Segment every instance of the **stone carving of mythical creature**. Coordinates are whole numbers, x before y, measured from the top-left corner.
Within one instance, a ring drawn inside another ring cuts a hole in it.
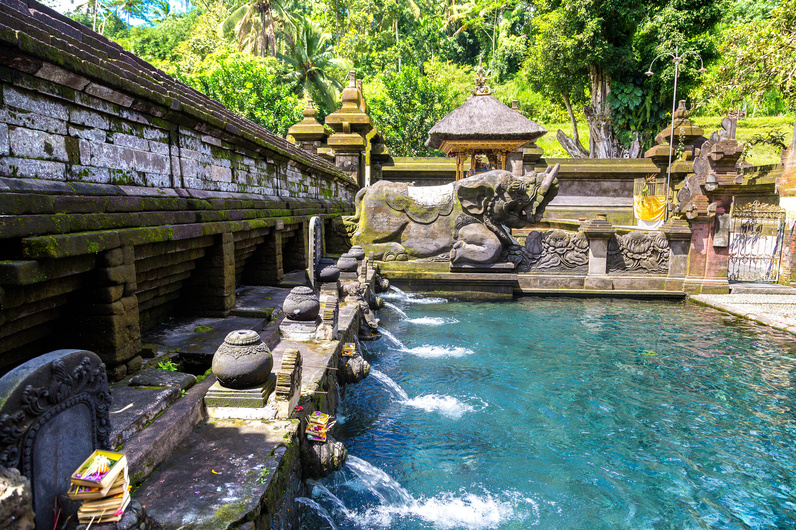
[[[557,175],[559,169],[558,165],[542,173],[532,173],[524,178],[515,177],[508,171],[496,170],[480,174],[443,186],[425,187],[382,181],[359,191],[356,197],[356,214],[343,219],[353,233],[352,243],[360,245],[368,252],[373,250],[375,258],[387,261],[448,257],[452,263],[468,263],[487,264],[496,262],[504,248],[517,245],[510,235],[510,228],[521,228],[541,219],[544,209],[556,194],[558,188]]]

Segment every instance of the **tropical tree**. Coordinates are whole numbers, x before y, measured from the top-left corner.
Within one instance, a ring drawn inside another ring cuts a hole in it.
[[[748,97],[756,104],[765,94],[773,89],[779,90],[788,105],[792,109],[796,108],[796,0],[781,0],[766,18],[752,25],[742,22],[731,27],[728,33],[728,38],[723,47],[723,57],[718,74],[720,88],[725,92],[731,92],[738,101]]]
[[[245,3],[235,8],[221,25],[219,29],[220,37],[233,30],[237,40],[240,51],[262,56],[276,56],[276,30],[275,15],[279,17],[284,23],[292,24],[292,18],[286,9],[284,0],[254,0],[249,3]]]
[[[695,0],[686,4],[679,0],[664,2],[648,0],[614,0],[607,2],[596,0],[541,0],[536,18],[535,49],[527,66],[533,71],[546,72],[552,79],[553,90],[565,95],[576,89],[588,88],[591,100],[583,109],[590,128],[589,156],[593,158],[614,158],[640,155],[643,139],[649,128],[658,126],[661,115],[657,107],[670,93],[674,67],[661,68],[661,73],[647,82],[638,74],[647,69],[650,60],[660,52],[670,51],[679,45],[681,51],[697,51],[707,58],[711,54],[712,39],[704,37],[712,28],[720,13],[718,0]],[[621,98],[611,96],[615,78],[633,86],[624,86]],[[684,89],[689,81],[689,73],[684,71],[680,83]],[[621,117],[630,114],[634,118],[618,126]],[[612,112],[617,104],[625,105],[621,112]],[[623,128],[623,134],[617,134],[618,128]]]
[[[156,24],[161,24],[173,15],[172,9],[169,0],[155,0],[152,4],[148,18]]]
[[[262,126],[283,137],[290,126],[301,120],[304,103],[293,93],[293,85],[285,82],[283,66],[277,59],[238,53],[226,54],[222,51],[209,56],[197,66],[195,71],[191,74],[180,76],[181,80],[219,102],[232,111]]]
[[[311,96],[323,109],[327,113],[334,110],[336,91],[342,89],[342,84],[332,73],[334,69],[343,70],[349,68],[349,63],[343,59],[335,57],[331,35],[324,32],[322,28],[310,19],[302,18],[295,25],[291,34],[293,46],[288,48],[285,54],[277,55],[291,70],[288,79],[298,86],[303,87],[304,93]]]

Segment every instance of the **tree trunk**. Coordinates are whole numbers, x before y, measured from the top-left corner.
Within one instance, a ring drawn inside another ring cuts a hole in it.
[[[274,25],[274,20],[270,2],[267,5],[268,16],[267,17],[268,21],[267,32],[266,31],[268,50],[268,54],[273,57],[277,56],[276,55],[276,41]]]
[[[590,131],[589,148],[591,158],[615,158],[614,148],[616,141],[611,121],[611,111],[607,99],[610,92],[610,77],[604,69],[592,64],[589,68],[589,77],[591,96],[591,105],[584,108]]]
[[[569,138],[563,131],[559,129],[556,135],[557,140],[569,155],[574,158],[589,158],[589,152],[585,149],[580,141],[577,123],[569,98],[567,94],[562,93],[561,96],[566,107],[573,127],[573,137]]]

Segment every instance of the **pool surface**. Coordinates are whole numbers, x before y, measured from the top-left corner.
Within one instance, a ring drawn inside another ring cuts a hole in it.
[[[345,391],[334,436],[345,444],[351,456],[344,469],[319,482],[309,482],[312,498],[301,498],[303,528],[499,528],[503,529],[789,528],[796,527],[796,428],[794,374],[796,347],[792,337],[711,309],[684,302],[660,302],[608,299],[525,298],[509,302],[455,302],[392,292],[380,314],[385,336],[378,342],[365,344],[372,376]]]

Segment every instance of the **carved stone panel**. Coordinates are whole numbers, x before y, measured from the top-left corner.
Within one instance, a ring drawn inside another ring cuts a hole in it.
[[[587,273],[589,243],[583,233],[572,233],[559,230],[553,230],[544,232],[533,231],[525,238],[525,245],[519,254],[521,261],[515,263],[517,272]]]
[[[624,235],[617,235],[608,240],[608,273],[621,273],[625,272],[639,274],[667,274],[669,265],[669,241],[662,232],[647,232],[635,231]]]
[[[31,482],[37,527],[52,529],[54,498],[68,489],[70,475],[94,449],[109,449],[110,420],[109,415],[110,397],[105,366],[96,354],[83,350],[57,350],[34,359],[14,369],[0,379],[0,466],[18,468]]]

